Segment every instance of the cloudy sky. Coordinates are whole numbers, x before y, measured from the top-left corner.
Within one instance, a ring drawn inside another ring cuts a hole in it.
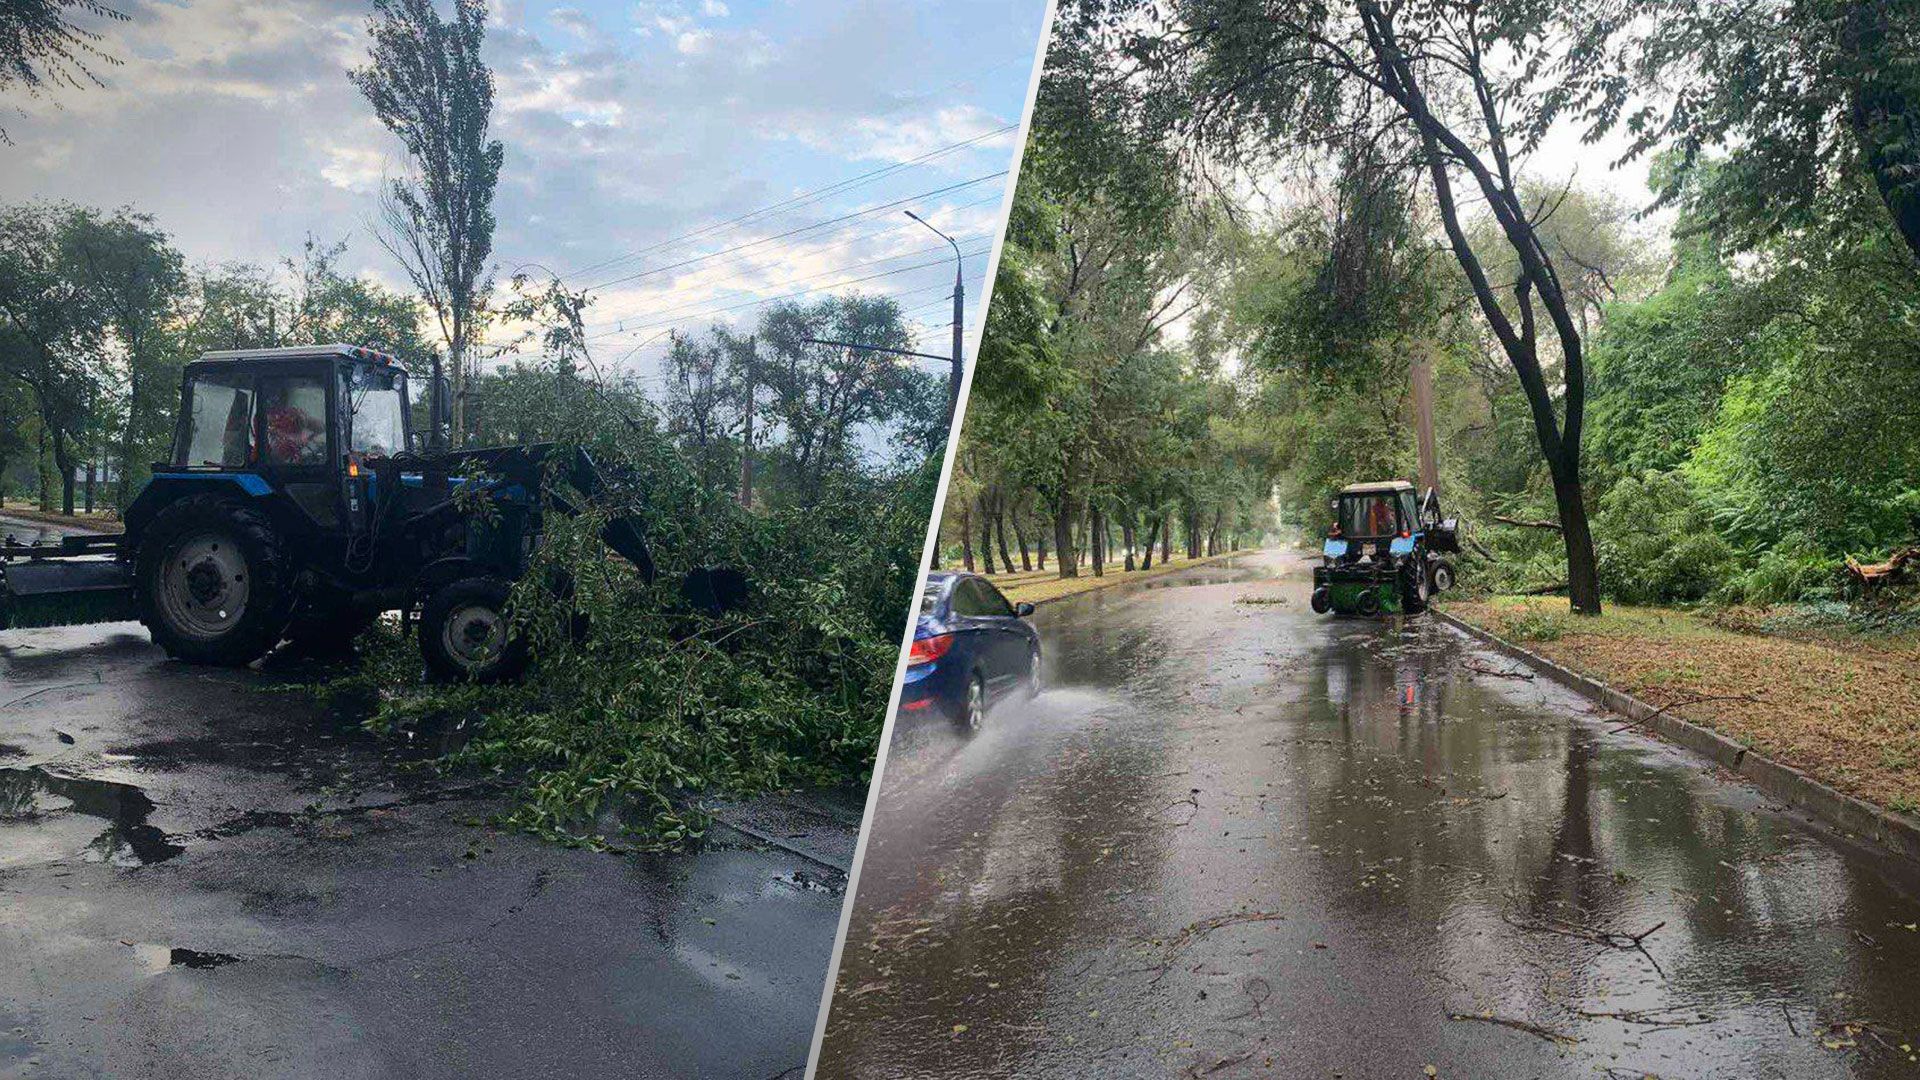
[[[1005,186],[1044,17],[1045,0],[665,0],[495,0],[486,51],[497,77],[494,130],[506,145],[494,252],[504,278],[523,263],[549,267],[574,286],[596,286],[590,317],[598,357],[649,373],[671,327],[693,329],[717,319],[751,320],[767,298],[855,288],[897,296],[929,352],[947,352],[953,251],[901,213],[910,207],[959,239],[966,257],[970,322],[975,322]],[[129,205],[152,213],[194,263],[271,262],[297,250],[305,235],[347,240],[349,268],[397,286],[403,279],[367,229],[381,177],[404,168],[397,143],[379,126],[344,74],[365,58],[365,0],[129,0],[130,23],[106,26],[105,50],[125,63],[100,70],[110,87],[8,102],[11,147],[0,146],[0,201],[59,198],[106,207]]]

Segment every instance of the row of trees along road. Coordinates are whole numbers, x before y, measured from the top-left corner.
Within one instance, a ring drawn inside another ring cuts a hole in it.
[[[1154,355],[1172,358],[1155,390],[1205,380],[1240,404],[1212,414],[1209,434],[1256,433],[1198,457],[1206,476],[1278,483],[1285,511],[1315,521],[1330,484],[1371,475],[1408,475],[1403,421],[1408,358],[1430,357],[1442,371],[1443,452],[1456,502],[1492,514],[1528,506],[1560,544],[1563,583],[1575,611],[1597,612],[1608,579],[1590,516],[1615,491],[1642,438],[1666,438],[1664,465],[1709,534],[1745,514],[1725,540],[1736,561],[1768,557],[1784,526],[1717,503],[1725,483],[1762,484],[1722,457],[1711,434],[1607,430],[1604,460],[1584,454],[1599,389],[1609,416],[1638,413],[1622,373],[1649,369],[1632,348],[1604,337],[1629,305],[1717,278],[1726,287],[1694,310],[1732,336],[1679,365],[1699,385],[1687,408],[1732,409],[1765,382],[1759,359],[1801,317],[1815,337],[1868,335],[1910,358],[1900,291],[1912,289],[1920,188],[1920,76],[1911,60],[1920,11],[1893,1],[1729,5],[1673,0],[1582,0],[1558,5],[1184,0],[1168,5],[1115,0],[1062,4],[1021,188],[1029,229],[1010,234],[974,399],[1012,408],[990,438],[969,437],[973,508],[949,506],[948,520],[1023,503],[1002,491],[1031,455],[1086,484],[1018,486],[1057,515],[1097,482],[1084,463],[1089,432],[1127,425],[1069,424],[1033,455],[1016,454],[1008,430],[1046,431],[1076,394],[1100,400],[1114,382],[1079,378],[1067,393],[1046,374],[1078,356],[1132,357],[1094,365],[1115,375]],[[1543,184],[1525,166],[1546,141],[1611,137],[1658,162],[1647,203],[1630,207],[1573,183]],[[1095,347],[1100,304],[1079,297],[1119,283],[1141,290],[1117,306],[1137,319],[1177,294],[1197,304],[1180,346]],[[1906,449],[1881,442],[1875,484],[1828,485],[1898,504],[1914,486],[1911,471],[1895,483]],[[1634,216],[1651,205],[1676,210],[1675,259],[1648,256]],[[1822,405],[1870,413],[1881,432],[1901,399],[1837,385]],[[1114,276],[1082,277],[1080,255],[1126,229],[1133,245]],[[1237,211],[1248,187],[1273,189],[1283,209],[1256,223]],[[1842,315],[1839,281],[1877,283],[1865,296]],[[1806,342],[1795,363],[1832,354],[1833,341]],[[1885,527],[1847,530],[1853,542],[1886,540]],[[1204,249],[1190,271],[1153,276]],[[1796,544],[1832,548],[1829,532]],[[1785,280],[1803,290],[1785,310]],[[1178,474],[1165,447],[1152,460]]]
[[[368,27],[370,63],[347,74],[406,151],[411,169],[382,190],[375,237],[404,269],[415,292],[404,294],[343,270],[347,244],[309,238],[301,251],[271,264],[195,265],[148,213],[46,202],[0,208],[0,495],[30,491],[44,510],[126,506],[152,462],[168,455],[181,366],[203,351],[340,340],[392,351],[417,377],[417,391],[444,365],[452,383],[451,440],[522,441],[566,435],[547,422],[561,382],[599,381],[582,321],[592,299],[552,280],[517,274],[497,303],[491,258],[494,223],[491,204],[506,151],[488,135],[493,77],[479,58],[487,18],[484,4],[462,0],[444,20],[428,0],[378,0]],[[926,376],[872,354],[803,344],[806,336],[910,346],[898,307],[882,298],[854,296],[768,307],[751,337],[722,328],[673,334],[665,374],[648,396],[634,379],[599,387],[682,442],[693,467],[709,486],[729,487],[739,475],[749,412],[761,414],[753,440],[765,498],[817,496],[831,476],[896,440],[926,454],[941,422]],[[84,61],[111,62],[88,31],[70,22],[48,21],[39,67],[19,56],[29,87],[94,80]],[[516,328],[488,344],[489,324]]]

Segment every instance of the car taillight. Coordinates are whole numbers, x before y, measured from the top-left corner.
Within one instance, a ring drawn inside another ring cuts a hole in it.
[[[931,662],[946,654],[953,645],[953,634],[943,634],[935,636],[915,639],[912,643],[909,655],[909,664],[919,664]]]

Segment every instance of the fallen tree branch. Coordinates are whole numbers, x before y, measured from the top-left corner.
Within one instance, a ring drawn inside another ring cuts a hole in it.
[[[1672,709],[1709,702],[1738,700],[1756,703],[1764,703],[1757,695],[1747,694],[1725,694],[1723,695],[1702,695],[1676,700],[1656,709],[1639,719],[1630,721],[1613,729],[1609,733],[1617,733],[1641,726]]]
[[[1545,585],[1532,587],[1518,592],[1513,595],[1526,596],[1540,596],[1565,591],[1568,586],[1566,581]]]
[[[1527,520],[1517,519],[1501,515],[1492,515],[1493,520],[1500,523],[1515,527],[1540,529],[1558,532],[1562,531],[1562,526],[1557,522],[1542,520]]]
[[[1861,564],[1850,556],[1845,559],[1845,571],[1860,587],[1863,593],[1871,595],[1881,586],[1904,577],[1910,564],[1920,563],[1920,544],[1896,551],[1885,562],[1873,564]]]
[[[1534,673],[1518,670],[1501,670],[1480,665],[1468,661],[1463,663],[1463,667],[1471,671],[1487,675],[1506,678],[1522,679],[1530,681],[1536,678]]]
[[[1581,1041],[1578,1037],[1555,1031],[1529,1021],[1497,1015],[1489,1012],[1476,1014],[1470,1013],[1448,1012],[1448,1018],[1455,1021],[1471,1021],[1488,1023],[1509,1028],[1527,1033],[1558,1045],[1570,1045]]]

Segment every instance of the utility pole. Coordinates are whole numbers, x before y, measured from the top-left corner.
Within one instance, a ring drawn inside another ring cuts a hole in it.
[[[1434,429],[1431,345],[1423,342],[1410,365],[1409,375],[1419,460],[1419,478],[1423,498],[1425,490],[1437,490],[1439,484]]]
[[[953,297],[953,310],[951,362],[949,393],[949,420],[955,415],[963,374],[964,281],[963,276],[964,259],[955,240],[910,210],[905,210],[906,215],[947,241],[953,247],[956,257],[956,273]]]
[[[752,490],[753,415],[755,399],[755,369],[757,356],[756,335],[747,338],[744,386],[742,457],[739,501],[743,508],[751,508]]]

